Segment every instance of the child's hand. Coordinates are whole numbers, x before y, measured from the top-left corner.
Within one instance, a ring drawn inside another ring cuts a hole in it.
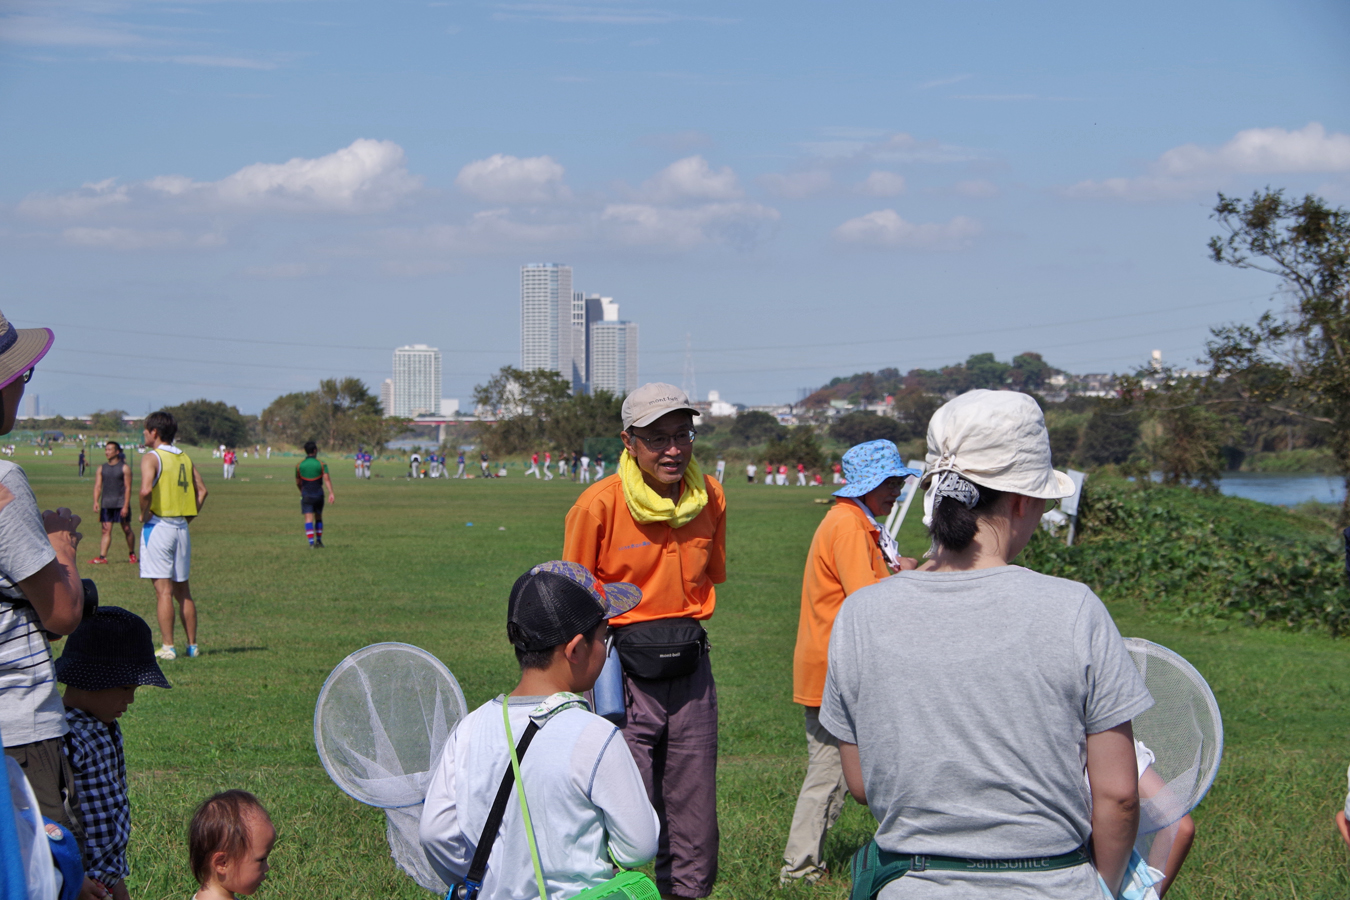
[[[77,900],[107,900],[112,896],[108,890],[98,881],[86,876]]]

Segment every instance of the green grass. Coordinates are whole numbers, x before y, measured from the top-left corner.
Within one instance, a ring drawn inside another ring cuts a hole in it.
[[[240,461],[236,481],[224,483],[206,451],[198,452],[212,495],[194,529],[193,589],[199,605],[202,658],[165,664],[173,690],[143,689],[123,720],[133,809],[131,896],[180,900],[195,888],[187,870],[184,831],[194,805],[213,791],[235,786],[256,792],[272,813],[280,835],[264,897],[427,898],[389,861],[381,814],[347,799],[324,775],[311,742],[313,702],[328,671],[349,652],[375,641],[396,640],[423,646],[443,660],[459,678],[471,708],[513,685],[518,672],[504,634],[505,599],[512,580],[529,565],[560,554],[563,516],[579,489],[567,482],[524,482],[517,473],[502,481],[406,481],[397,463],[376,463],[374,480],[358,484],[345,460],[332,460],[338,503],[327,510],[326,552],[305,546],[290,460]],[[1207,624],[1187,627],[1146,619],[1134,602],[1112,606],[1123,633],[1155,639],[1185,655],[1209,678],[1225,714],[1227,749],[1217,784],[1195,815],[1199,832],[1192,858],[1170,898],[1338,898],[1350,896],[1347,854],[1330,821],[1344,797],[1350,752],[1350,643],[1329,637]],[[720,819],[723,837],[717,898],[845,898],[846,876],[814,888],[777,889],[776,874],[805,760],[800,708],[791,703],[791,662],[804,557],[829,489],[771,489],[732,478],[729,483],[729,577],[710,625],[721,708]],[[93,478],[76,479],[72,449],[39,460],[23,447],[14,459],[25,467],[43,507],[67,505],[89,516]],[[104,603],[126,606],[154,623],[153,594],[131,565],[82,568],[98,580]],[[850,801],[826,848],[831,868],[845,872],[847,856],[872,833],[871,815]],[[915,509],[901,543],[911,555],[926,547]],[[86,519],[82,561],[96,554],[98,525]],[[1283,517],[1259,510],[1263,525],[1277,531]],[[1205,500],[1214,516],[1231,509],[1221,499]],[[117,534],[109,558],[123,560]]]

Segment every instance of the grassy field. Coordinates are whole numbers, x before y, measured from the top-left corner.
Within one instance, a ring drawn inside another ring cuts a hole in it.
[[[441,658],[459,678],[471,708],[512,686],[518,673],[503,631],[509,585],[528,566],[560,554],[563,516],[580,489],[566,482],[524,482],[517,471],[500,481],[407,481],[396,463],[376,463],[374,480],[356,483],[348,460],[331,460],[338,500],[326,513],[326,551],[310,551],[304,539],[290,460],[241,461],[233,482],[222,482],[208,451],[197,451],[212,496],[194,529],[193,589],[199,605],[201,658],[164,664],[173,690],[142,689],[123,721],[133,808],[130,891],[135,898],[185,898],[195,888],[187,868],[184,833],[193,806],[212,791],[238,786],[256,792],[270,810],[280,835],[262,897],[429,898],[389,861],[380,813],[349,800],[325,776],[312,745],[312,706],[327,672],[348,653],[371,642],[394,640],[420,645]],[[1172,898],[1344,898],[1350,895],[1347,853],[1330,821],[1344,797],[1350,752],[1350,643],[1321,636],[1240,629],[1205,631],[1152,622],[1125,601],[1112,607],[1123,633],[1151,638],[1187,656],[1210,680],[1225,714],[1226,753],[1216,786],[1196,813],[1199,839]],[[828,489],[773,489],[732,479],[729,484],[729,576],[710,627],[721,708],[720,815],[722,836],[718,898],[845,898],[848,878],[780,892],[775,877],[805,759],[800,710],[789,700],[802,562]],[[86,517],[81,560],[96,555],[98,525],[91,513],[92,477],[77,479],[71,449],[40,459],[19,454],[42,506],[68,505]],[[104,603],[126,606],[154,623],[152,592],[126,560],[118,532],[107,566],[81,568],[98,580]],[[838,872],[874,828],[869,813],[851,802],[827,846],[830,865]],[[907,553],[920,552],[926,545],[914,515],[901,538]]]

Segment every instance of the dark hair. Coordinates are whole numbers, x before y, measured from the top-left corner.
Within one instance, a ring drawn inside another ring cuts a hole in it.
[[[311,440],[305,443],[303,448],[307,455],[313,456],[317,454],[317,443]]]
[[[171,444],[176,436],[177,430],[176,421],[171,413],[161,409],[145,417],[144,430],[156,432],[162,442]]]
[[[965,550],[972,542],[978,529],[979,519],[983,517],[1004,498],[1007,493],[975,484],[979,497],[973,508],[966,508],[958,499],[947,497],[934,506],[929,533],[935,543],[948,550],[959,551]]]
[[[540,650],[525,650],[515,645],[514,649],[517,660],[522,671],[529,669],[547,669],[552,663],[557,646]],[[603,619],[597,626],[584,633],[589,637],[593,637],[597,629],[605,627],[607,622]],[[576,635],[572,635],[564,644],[558,646],[564,646],[572,640]]]
[[[119,455],[121,454],[122,448],[119,442],[114,440],[109,440],[105,442],[105,446],[110,445],[116,447]]]
[[[224,852],[229,860],[237,860],[247,851],[249,840],[249,818],[269,818],[265,809],[253,794],[242,790],[229,790],[211,796],[198,807],[190,823],[188,837],[190,865],[198,884],[204,886],[211,877],[211,857],[218,852]]]

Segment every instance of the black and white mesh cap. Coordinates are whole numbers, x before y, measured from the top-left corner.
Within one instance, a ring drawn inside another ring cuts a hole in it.
[[[600,623],[630,610],[642,600],[641,590],[635,585],[619,582],[606,585],[599,582],[585,567],[573,562],[553,561],[536,566],[518,578],[513,587],[509,598],[507,634],[512,644],[522,650],[533,651],[546,650],[567,642],[576,635],[589,633]]]

